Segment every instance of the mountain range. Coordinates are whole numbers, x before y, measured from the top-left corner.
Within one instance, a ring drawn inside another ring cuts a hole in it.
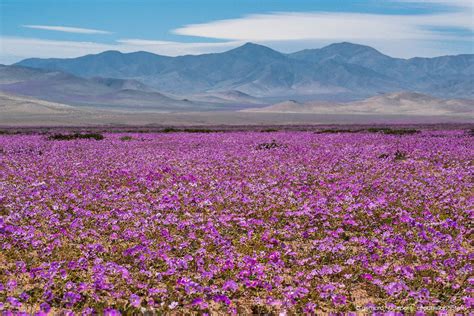
[[[211,94],[207,93],[197,94],[192,100],[172,95],[166,95],[134,79],[122,79],[97,77],[89,78],[82,78],[66,72],[18,66],[10,66],[0,65],[0,91],[9,95],[26,96],[46,101],[72,105],[78,107],[82,107],[128,111],[143,111],[164,112],[218,110],[224,108],[229,110],[242,108],[245,104],[251,105],[264,104],[257,99],[238,91],[222,91]]]
[[[389,57],[370,47],[348,43],[333,44],[319,49],[308,49],[287,55],[261,45],[248,43],[240,47],[222,53],[168,57],[145,52],[123,53],[111,51],[75,58],[27,59],[13,65],[0,65],[0,124],[82,124],[93,122],[100,124],[121,123],[152,124],[158,121],[164,123],[209,124],[216,121],[224,124],[292,123],[331,119],[335,122],[363,122],[400,116],[405,119],[438,117],[435,122],[470,121],[474,120],[474,55],[465,55],[403,59]]]
[[[368,46],[349,43],[337,43],[318,49],[309,49],[289,54],[285,54],[264,46],[250,43],[222,53],[172,57],[158,55],[146,52],[123,53],[116,51],[107,51],[102,53],[67,59],[52,58],[48,59],[31,58],[18,62],[15,66],[29,67],[48,71],[61,72],[87,79],[100,77],[127,80],[126,85],[132,85],[134,91],[143,91],[188,97],[197,94],[209,94],[235,91],[263,99],[315,99],[326,98],[337,99],[342,96],[351,100],[361,99],[383,93],[399,91],[413,91],[443,98],[474,98],[474,54],[428,58],[414,58],[408,59],[392,58]]]

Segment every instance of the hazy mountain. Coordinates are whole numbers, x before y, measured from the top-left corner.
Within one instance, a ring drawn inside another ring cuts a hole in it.
[[[20,82],[27,80],[33,80],[36,78],[41,78],[45,76],[50,71],[46,70],[42,70],[34,68],[15,66],[8,66],[0,64],[0,84],[10,84]]]
[[[209,92],[194,94],[189,96],[189,98],[195,101],[199,101],[216,103],[227,104],[269,104],[263,100],[257,98],[237,90],[229,90],[227,91],[221,91]]]
[[[66,114],[81,113],[80,109],[68,105],[41,100],[29,97],[13,95],[0,92],[0,114],[18,115],[22,114],[31,115],[43,115]]]
[[[371,70],[390,79],[384,91],[395,91],[401,88],[414,91],[420,91],[442,97],[463,97],[470,98],[474,97],[473,85],[474,77],[474,55],[468,54],[453,56],[444,56],[432,58],[420,58],[402,59],[389,57],[368,46],[347,43],[331,44],[321,49],[310,49],[290,54],[289,57],[318,64],[329,61],[335,61],[339,63],[355,65]],[[395,81],[399,85],[392,85]]]
[[[474,55],[465,55],[407,59],[393,58],[383,54],[371,47],[348,43],[337,43],[318,49],[309,49],[290,54],[283,54],[262,45],[248,43],[240,47],[221,53],[172,57],[162,56],[146,52],[124,53],[109,51],[98,54],[68,59],[42,59],[34,58],[21,61],[18,65],[70,73],[84,78],[101,77],[135,80],[159,91],[184,95],[207,92],[236,90],[258,97],[263,97],[334,94],[352,95],[356,98],[373,95],[383,92],[406,90],[419,91],[441,97],[474,97],[472,86],[474,74]]]
[[[140,82],[127,79],[93,78],[87,79],[59,71],[48,71],[18,66],[8,66],[0,65],[0,91],[12,95],[34,97],[42,100],[79,106],[102,107],[129,110],[140,110],[173,111],[196,109],[206,109],[213,106],[204,103],[185,101],[175,99],[160,93]]]
[[[243,110],[247,112],[274,113],[303,113],[336,114],[372,114],[395,115],[461,115],[474,118],[474,100],[456,99],[441,99],[418,93],[403,91],[375,96],[364,100],[344,103],[336,103],[316,101],[311,101],[303,103],[297,102],[293,100],[282,102],[265,107]]]
[[[150,92],[156,92],[156,90],[146,85],[139,81],[130,79],[105,78],[99,77],[95,77],[91,79],[91,81],[99,83],[99,84],[107,86],[114,89],[127,89],[143,91]]]
[[[241,112],[262,113],[299,113],[316,114],[335,113],[339,113],[338,108],[343,108],[345,104],[350,104],[348,103],[341,103],[325,101],[313,101],[299,102],[295,100],[287,100],[285,101],[279,102],[268,106],[252,108],[241,110]]]

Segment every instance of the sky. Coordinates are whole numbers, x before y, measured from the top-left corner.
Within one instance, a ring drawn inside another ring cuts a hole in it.
[[[35,57],[47,58],[51,57],[68,58],[97,53],[108,50],[118,50],[124,52],[145,51],[172,56],[226,51],[248,42],[258,43],[286,53],[312,48],[319,48],[331,43],[347,41],[371,46],[390,56],[408,58],[417,56],[428,57],[453,54],[474,53],[474,0],[217,0],[0,0],[0,63],[10,64],[26,58]]]

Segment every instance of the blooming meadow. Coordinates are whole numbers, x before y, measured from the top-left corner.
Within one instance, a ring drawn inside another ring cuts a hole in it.
[[[440,311],[450,307],[464,313],[473,308],[473,162],[474,153],[473,138],[463,131],[426,131],[409,135],[388,135],[381,133],[348,133],[278,132],[257,132],[134,134],[107,133],[102,140],[88,139],[52,140],[42,135],[0,135],[0,310],[43,314],[62,312],[115,315],[143,312],[188,312],[234,314],[268,313],[311,314],[318,312],[404,309],[416,312],[436,308]]]

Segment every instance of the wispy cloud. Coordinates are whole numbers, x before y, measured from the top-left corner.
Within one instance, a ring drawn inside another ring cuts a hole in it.
[[[192,54],[199,54],[225,51],[243,44],[244,43],[241,41],[211,42],[213,43],[205,42],[186,42],[164,41],[141,39],[120,39],[116,42],[124,48],[128,50],[144,50],[153,52],[164,55],[173,56]]]
[[[112,44],[108,44],[95,42],[49,40],[34,38],[0,36],[0,63],[12,63],[25,58],[33,57],[48,58],[52,57],[61,58],[71,58],[91,54],[99,53],[108,50],[117,50],[123,52],[146,51],[158,54],[170,56],[175,56],[189,54],[199,54],[215,52],[221,52],[239,46],[243,42],[236,41],[221,43],[187,43],[167,41],[158,41],[143,39],[121,39]]]
[[[472,7],[468,7],[468,1],[460,0],[447,1],[441,0],[428,0],[442,4],[451,4],[450,8],[441,12],[425,14],[378,14],[335,12],[308,12],[304,13],[286,12],[276,12],[264,14],[253,14],[234,19],[227,19],[212,21],[206,23],[186,25],[172,31],[176,34],[233,41],[250,41],[262,43],[271,43],[273,47],[289,47],[294,43],[306,43],[306,48],[317,47],[331,42],[348,41],[372,46],[387,54],[398,57],[429,56],[458,53],[472,53],[472,44],[474,27]],[[453,28],[463,32],[452,32]],[[292,45],[296,49],[305,47]],[[424,0],[412,0],[418,3]],[[407,0],[392,0],[402,2]]]
[[[34,29],[53,31],[82,34],[111,34],[111,32],[102,30],[93,29],[85,28],[73,27],[61,26],[39,25],[22,25],[22,27]]]
[[[447,13],[419,15],[398,15],[326,12],[303,13],[281,12],[266,14],[254,14],[235,19],[220,20],[199,24],[192,24],[176,29],[174,33],[182,35],[231,40],[250,40],[255,41],[276,40],[329,40],[352,40],[389,38],[395,40],[427,40],[446,39],[446,34],[435,30],[435,28],[460,28],[472,31],[474,27],[472,20],[472,12],[463,11]]]

